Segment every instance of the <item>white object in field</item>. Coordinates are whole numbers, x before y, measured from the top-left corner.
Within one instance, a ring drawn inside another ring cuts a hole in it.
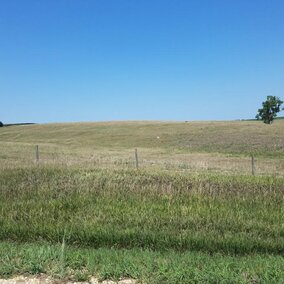
[[[159,135],[158,137],[157,135],[157,139],[160,139]]]

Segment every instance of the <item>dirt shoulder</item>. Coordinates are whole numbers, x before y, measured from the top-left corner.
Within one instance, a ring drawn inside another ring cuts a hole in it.
[[[132,279],[123,279],[119,281],[105,280],[101,282],[99,282],[97,278],[93,277],[88,281],[82,282],[77,282],[64,280],[54,279],[49,277],[43,276],[33,277],[20,276],[9,279],[0,279],[0,284],[57,284],[61,283],[72,284],[135,284],[138,282]]]

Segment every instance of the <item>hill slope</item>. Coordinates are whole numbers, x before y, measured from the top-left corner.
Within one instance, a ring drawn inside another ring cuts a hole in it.
[[[276,156],[284,154],[284,120],[278,120],[272,125],[266,125],[261,122],[253,121],[200,122],[116,122],[94,123],[77,123],[55,124],[20,126],[9,127],[1,129],[0,134],[0,142],[39,143],[63,145],[85,148],[83,147],[122,148],[150,148],[177,149],[189,152],[216,152],[234,154],[249,154],[253,152],[263,156]]]

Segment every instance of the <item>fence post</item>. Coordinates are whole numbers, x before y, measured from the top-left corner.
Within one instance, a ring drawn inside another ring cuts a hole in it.
[[[255,160],[253,154],[251,157],[251,163],[252,175],[255,175]]]
[[[36,161],[38,164],[39,160],[39,147],[40,146],[36,145]]]
[[[135,161],[136,169],[140,168],[139,167],[138,154],[138,152],[136,148],[135,150]]]

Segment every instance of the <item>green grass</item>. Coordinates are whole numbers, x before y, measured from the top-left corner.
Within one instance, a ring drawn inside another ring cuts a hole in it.
[[[124,122],[60,124],[15,126],[0,128],[0,275],[7,277],[17,274],[34,274],[45,273],[61,279],[85,280],[92,274],[104,279],[118,279],[122,277],[129,277],[150,283],[284,283],[283,267],[284,245],[284,143],[283,120],[277,120],[272,126],[254,121],[228,122],[200,122],[178,123],[156,122]],[[250,156],[252,152],[256,157],[256,176],[250,176],[251,171]],[[138,148],[140,170],[134,170],[133,149]],[[40,162],[35,164],[35,144],[40,147]]]
[[[260,255],[238,256],[230,256],[219,254],[208,255],[202,252],[185,252],[167,251],[163,252],[147,250],[133,249],[130,250],[110,248],[89,249],[69,247],[68,245],[62,252],[62,245],[58,244],[52,245],[46,243],[40,244],[35,243],[31,244],[18,244],[6,242],[0,243],[0,275],[7,277],[17,274],[36,274],[43,273],[61,279],[68,279],[78,281],[88,280],[90,275],[94,275],[102,280],[107,279],[118,280],[122,278],[131,278],[138,279],[144,283],[158,284],[163,283],[179,284],[198,283],[283,283],[284,275],[284,259],[280,256]]]
[[[0,240],[13,240],[22,242],[44,240],[52,242],[59,242],[65,234],[67,244],[95,247],[138,248],[161,250],[173,249],[177,251],[192,250],[238,254],[259,253],[284,254],[284,225],[283,178],[204,175],[191,175],[141,172],[133,170],[123,171],[50,169],[46,168],[9,170],[0,174],[1,185],[0,196]]]

